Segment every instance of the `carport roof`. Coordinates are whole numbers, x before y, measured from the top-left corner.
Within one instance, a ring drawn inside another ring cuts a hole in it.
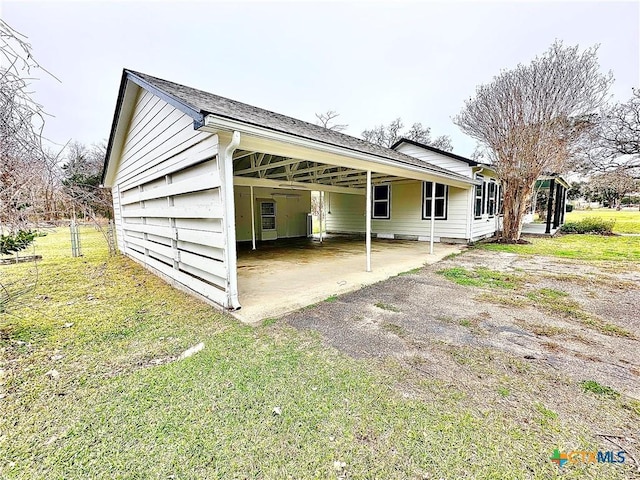
[[[474,183],[472,179],[431,164],[426,164],[421,160],[388,148],[382,147],[354,137],[310,123],[203,91],[132,70],[124,69],[121,90],[129,80],[159,96],[175,107],[194,118],[195,129],[202,126],[206,116],[211,115],[306,139],[390,160],[400,166],[418,167],[425,172],[470,184]],[[109,159],[120,106],[117,105],[111,136],[107,149],[107,163]]]

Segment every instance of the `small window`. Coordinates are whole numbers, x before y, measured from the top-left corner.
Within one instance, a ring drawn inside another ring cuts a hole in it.
[[[474,218],[480,219],[482,215],[484,194],[484,182],[480,185],[475,185],[475,193],[474,214]],[[483,176],[477,174],[476,179],[483,181]]]
[[[372,218],[377,219],[390,219],[390,185],[375,185],[373,187],[372,204]]]
[[[276,228],[275,206],[275,202],[261,202],[261,227],[263,231],[270,230],[275,230]]]
[[[443,184],[435,183],[435,219],[447,219],[447,208],[448,186]],[[431,206],[433,182],[423,182],[423,204],[422,219],[431,219]]]

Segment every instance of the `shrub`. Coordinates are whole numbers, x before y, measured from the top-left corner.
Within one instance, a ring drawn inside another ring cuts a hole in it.
[[[607,220],[597,217],[593,217],[591,218],[585,218],[576,222],[566,222],[561,228],[561,232],[566,233],[584,234],[591,233],[604,235],[608,234],[612,234],[612,230],[616,220]]]
[[[16,253],[25,249],[33,242],[36,237],[45,235],[36,231],[26,230],[19,230],[14,234],[4,235],[0,235],[0,254],[5,255]]]
[[[572,212],[574,208],[573,205],[569,204],[567,204],[566,206],[566,210],[567,214],[568,212]]]

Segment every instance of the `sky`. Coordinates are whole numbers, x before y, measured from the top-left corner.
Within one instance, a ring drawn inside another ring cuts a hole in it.
[[[433,135],[450,135],[456,154],[470,156],[477,142],[461,132],[452,120],[478,85],[490,82],[500,71],[530,62],[537,55],[543,54],[556,39],[584,49],[599,43],[599,58],[602,72],[612,71],[616,80],[611,90],[612,102],[630,99],[632,88],[640,86],[640,2],[544,2],[381,1],[373,2],[194,2],[176,1],[46,2],[0,0],[0,18],[29,38],[34,58],[61,81],[40,72],[31,86],[35,98],[49,114],[44,135],[55,144],[64,145],[70,138],[88,144],[108,139],[123,67],[129,68],[314,123],[316,113],[334,110],[340,114],[339,123],[349,124],[345,133],[359,137],[363,130],[401,117],[407,127],[416,121],[430,127]]]

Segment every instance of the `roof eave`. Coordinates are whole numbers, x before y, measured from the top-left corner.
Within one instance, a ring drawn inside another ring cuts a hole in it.
[[[212,114],[208,114],[204,121],[204,129],[212,132],[219,131],[229,132],[237,130],[247,134],[279,142],[283,142],[299,146],[355,158],[376,163],[384,164],[409,171],[421,173],[436,177],[467,186],[476,184],[475,180],[455,173],[447,173],[431,168],[427,165],[421,166],[404,163],[398,160],[336,145],[329,142],[325,142],[267,128]]]
[[[122,112],[128,84],[130,82],[148,91],[189,116],[194,119],[194,129],[200,128],[204,123],[205,114],[196,108],[167,93],[138,76],[135,72],[127,69],[123,69],[118,95],[117,101],[114,113],[110,135],[106,151],[101,180],[101,185],[109,184],[108,172],[117,137],[120,129],[125,127],[122,123]]]
[[[451,158],[464,162],[471,166],[483,165],[478,162],[444,150],[412,140],[405,138],[401,138],[393,144],[390,148],[394,150],[403,143],[407,143]]]

